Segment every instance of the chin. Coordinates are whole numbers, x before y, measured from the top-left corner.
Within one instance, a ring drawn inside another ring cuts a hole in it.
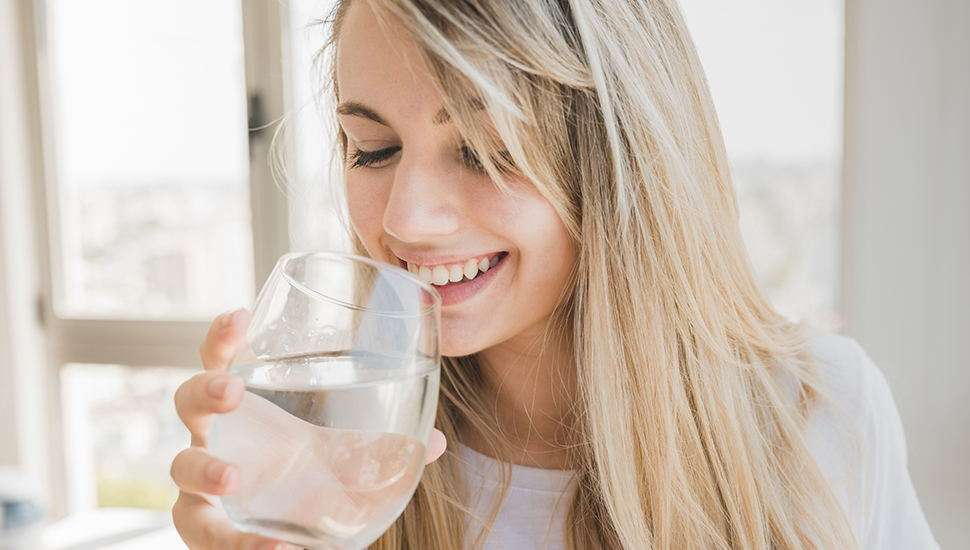
[[[441,352],[442,356],[451,357],[460,357],[474,355],[483,349],[479,347],[464,345],[454,345],[456,346],[447,345],[443,342],[441,346]]]
[[[476,333],[468,334],[463,334],[453,331],[443,330],[440,342],[440,348],[442,356],[453,357],[459,357],[472,355],[481,351],[487,346],[482,342],[481,335]]]

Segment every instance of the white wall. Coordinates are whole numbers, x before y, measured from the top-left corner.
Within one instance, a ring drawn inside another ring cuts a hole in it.
[[[845,185],[845,244],[843,302],[847,334],[857,338],[889,378],[907,431],[911,474],[934,532],[944,549],[970,548],[970,286],[970,3],[966,0],[847,0],[846,36]]]

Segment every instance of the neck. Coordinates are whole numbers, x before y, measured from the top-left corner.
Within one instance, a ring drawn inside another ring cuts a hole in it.
[[[480,352],[478,358],[483,374],[486,404],[494,405],[498,427],[505,438],[512,452],[509,458],[513,464],[550,469],[569,469],[569,433],[573,425],[571,416],[575,397],[575,372],[570,340],[563,335],[554,336],[551,330],[543,329],[537,333],[520,335],[514,339]],[[471,429],[462,437],[467,445],[479,452],[490,454],[483,434]]]

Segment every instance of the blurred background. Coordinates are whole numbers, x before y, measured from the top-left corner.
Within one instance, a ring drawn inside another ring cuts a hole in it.
[[[320,50],[329,0],[0,0],[0,500],[0,548],[42,536],[44,549],[182,549],[168,514],[177,492],[167,473],[171,460],[189,442],[171,404],[175,388],[200,367],[196,351],[210,319],[222,311],[248,305],[277,257],[290,249],[342,249],[347,243],[329,187],[333,181],[330,105],[314,100],[324,88]],[[970,2],[953,0],[681,0],[707,72],[732,163],[743,215],[743,228],[755,266],[780,311],[857,339],[888,376],[907,431],[911,474],[928,518],[943,549],[970,548],[970,251]],[[269,141],[283,116],[285,185],[274,181]]]

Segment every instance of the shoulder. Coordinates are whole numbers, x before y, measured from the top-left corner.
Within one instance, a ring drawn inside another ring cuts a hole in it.
[[[810,349],[815,359],[822,397],[817,412],[818,420],[828,421],[833,428],[839,427],[841,435],[850,437],[858,444],[869,459],[878,460],[889,458],[886,453],[891,451],[905,462],[906,458],[905,436],[902,423],[889,385],[883,373],[857,342],[850,338],[828,333],[811,344]]]
[[[811,344],[810,350],[814,357],[823,396],[822,403],[823,415],[840,416],[843,422],[848,422],[862,443],[868,448],[877,440],[883,445],[892,444],[905,459],[906,451],[903,427],[890,386],[882,371],[855,340],[841,335],[826,334]]]
[[[855,340],[842,336],[830,334],[818,338],[810,347],[816,363],[822,398],[806,429],[805,435],[812,452],[846,510],[857,538],[864,549],[938,549],[923,514],[907,469],[907,454],[904,430],[890,387],[883,373]]]
[[[854,442],[866,448],[878,431],[898,431],[898,440],[903,441],[902,428],[890,388],[883,373],[855,340],[837,334],[826,334],[814,341],[809,348],[815,362],[818,383],[821,396],[813,421],[850,438]],[[901,450],[905,455],[905,446]]]
[[[810,350],[815,359],[820,380],[828,396],[835,400],[849,412],[864,414],[874,398],[882,400],[887,396],[891,398],[891,392],[883,374],[856,341],[844,336],[833,334],[826,334],[814,341],[810,346]]]

